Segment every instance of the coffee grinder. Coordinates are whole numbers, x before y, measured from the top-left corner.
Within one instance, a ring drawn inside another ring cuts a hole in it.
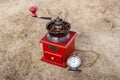
[[[71,26],[70,23],[69,23],[65,21],[60,18],[43,17],[37,15],[36,12],[38,8],[35,6],[33,6],[29,9],[32,13],[32,17],[38,18],[41,19],[49,20],[49,21],[46,26],[45,26],[48,32],[41,40],[40,38],[40,43],[42,43],[43,51],[43,56],[41,60],[48,63],[59,66],[65,68],[67,67],[67,59],[74,53],[75,49],[75,39],[77,35],[77,33],[73,31],[70,31]]]

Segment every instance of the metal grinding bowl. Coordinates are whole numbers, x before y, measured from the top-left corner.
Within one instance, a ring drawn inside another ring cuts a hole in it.
[[[68,22],[64,21],[61,21],[61,23],[60,21],[58,25],[56,22],[49,22],[46,26],[46,28],[50,36],[60,38],[66,36],[68,34],[71,27],[71,26]]]
[[[71,27],[71,26],[68,22],[64,21],[61,19],[57,20],[57,19],[54,21],[49,22],[46,26],[46,28],[48,32],[48,36],[47,37],[50,41],[55,42],[62,42],[67,40],[67,38],[68,40],[70,36],[69,31]]]

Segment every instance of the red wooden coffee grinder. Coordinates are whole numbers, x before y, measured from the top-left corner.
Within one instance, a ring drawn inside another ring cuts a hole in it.
[[[59,66],[65,68],[67,67],[67,58],[72,55],[75,50],[75,39],[77,35],[77,33],[72,31],[70,31],[71,25],[67,22],[59,18],[53,19],[55,18],[48,17],[44,17],[38,16],[36,15],[37,7],[35,6],[31,6],[29,10],[33,13],[32,14],[33,17],[43,19],[50,20],[46,26],[46,28],[48,32],[40,41],[41,44],[42,42],[43,48],[43,53],[44,53],[42,58],[41,60],[45,62]]]

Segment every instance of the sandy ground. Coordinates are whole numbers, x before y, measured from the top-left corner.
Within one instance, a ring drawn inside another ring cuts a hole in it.
[[[118,0],[18,0],[0,0],[0,55],[0,80],[120,80],[120,1]],[[39,8],[37,13],[40,15],[45,16],[50,16],[55,17],[59,16],[71,23],[72,27],[70,30],[75,31],[79,34],[76,40],[76,50],[79,50],[78,54],[82,60],[82,64],[80,68],[82,69],[82,72],[78,73],[79,72],[71,72],[66,69],[42,62],[40,60],[43,54],[42,51],[42,47],[40,43],[39,45],[39,41],[47,32],[45,26],[48,21],[41,20],[37,19],[31,17],[31,13],[27,10],[31,5],[35,5]]]

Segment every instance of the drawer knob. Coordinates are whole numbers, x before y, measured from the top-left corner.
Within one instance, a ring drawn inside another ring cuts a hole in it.
[[[51,60],[55,60],[55,58],[53,57],[51,57]]]

